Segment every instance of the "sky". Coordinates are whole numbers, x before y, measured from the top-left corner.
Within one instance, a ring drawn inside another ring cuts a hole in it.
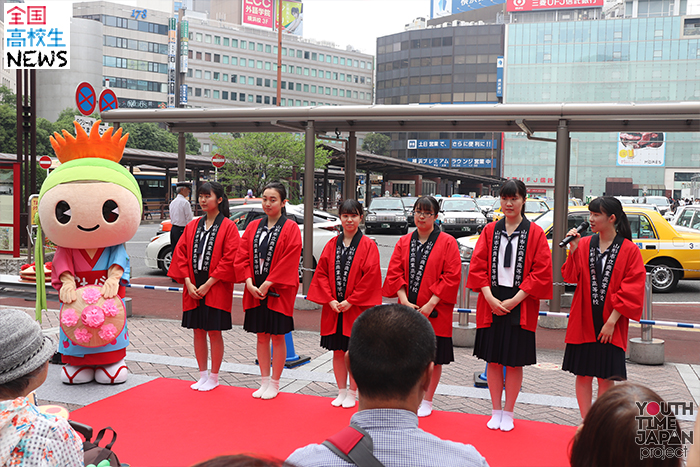
[[[376,38],[405,31],[403,27],[417,17],[422,16],[428,19],[430,11],[430,0],[303,0],[304,17],[303,36],[310,39],[329,41],[333,42],[344,51],[347,45],[351,45],[362,52],[376,55]]]

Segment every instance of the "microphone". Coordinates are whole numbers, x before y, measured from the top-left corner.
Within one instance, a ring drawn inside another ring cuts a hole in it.
[[[571,242],[576,237],[572,235],[569,235],[564,238],[559,244],[559,246],[563,248]],[[587,221],[583,221],[576,229],[577,233],[581,234],[583,232],[589,227],[589,223]]]

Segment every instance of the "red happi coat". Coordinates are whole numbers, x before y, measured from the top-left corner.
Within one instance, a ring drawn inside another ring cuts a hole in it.
[[[268,296],[267,305],[269,309],[289,316],[293,316],[294,304],[299,285],[299,264],[302,247],[302,242],[299,226],[289,218],[284,224],[277,240],[273,254],[267,279],[274,284],[269,290],[279,293],[279,297]],[[261,219],[257,219],[248,225],[241,239],[242,243],[235,260],[235,268],[237,272],[237,282],[244,282],[250,277],[255,283],[254,264],[254,238]],[[245,311],[260,306],[260,300],[252,296],[246,286],[243,297],[243,307]]]
[[[416,305],[423,306],[431,299],[432,295],[436,295],[441,299],[435,308],[439,315],[435,318],[429,318],[436,335],[442,337],[452,337],[452,330],[453,314],[459,288],[461,276],[461,258],[456,240],[451,236],[442,232],[438,236],[426,263],[417,299]],[[397,296],[397,292],[403,287],[408,291],[410,264],[410,246],[412,233],[401,237],[396,245],[391,258],[386,278],[382,290],[383,296],[391,298]]]
[[[530,223],[525,256],[523,279],[518,288],[529,295],[520,303],[520,326],[526,330],[535,332],[537,327],[541,299],[550,299],[552,295],[552,283],[553,279],[551,253],[543,229],[533,222]],[[491,287],[491,268],[496,266],[491,264],[491,258],[493,238],[496,222],[491,222],[482,231],[472,254],[466,288],[479,292],[477,303],[477,328],[489,328],[493,320],[493,314],[491,308],[481,292],[481,287]]]
[[[348,276],[345,298],[352,306],[349,310],[343,313],[343,335],[350,336],[353,323],[362,312],[373,306],[381,304],[382,300],[381,290],[378,286],[381,282],[380,258],[377,246],[372,240],[363,235],[358,244]],[[308,292],[307,299],[323,305],[321,317],[321,335],[325,336],[335,334],[337,327],[338,313],[332,310],[328,303],[333,300],[337,300],[335,267],[337,238],[333,238],[326,245],[317,266]]]
[[[204,298],[204,302],[207,306],[225,311],[230,312],[232,307],[233,286],[236,281],[234,262],[240,243],[240,236],[236,226],[229,218],[224,218],[216,235],[208,275],[219,280],[210,289]],[[192,265],[193,245],[198,223],[201,218],[196,218],[188,223],[173,253],[171,264],[167,275],[183,285],[186,277],[189,277],[191,282],[195,284],[194,270]],[[199,300],[192,298],[184,286],[183,293],[183,311],[189,311],[199,307]]]
[[[611,343],[624,350],[627,348],[629,319],[638,321],[642,314],[645,291],[646,270],[638,247],[626,238],[621,245],[610,279],[603,310],[603,322],[605,323],[614,309],[622,315],[615,326]],[[567,259],[562,268],[563,279],[569,283],[577,283],[570,312],[569,321],[565,339],[565,343],[578,344],[596,342],[597,338],[593,323],[591,297],[591,281],[589,269],[589,259],[591,236],[581,238],[577,249]]]

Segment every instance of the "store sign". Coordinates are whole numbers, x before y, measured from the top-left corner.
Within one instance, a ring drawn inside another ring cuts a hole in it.
[[[431,0],[431,19],[448,16],[462,12],[475,10],[486,7],[505,3],[505,0]]]
[[[635,166],[656,167],[665,165],[665,133],[659,132],[630,132],[628,133],[619,133],[617,161],[617,166]]]
[[[450,140],[407,140],[407,149],[428,149],[432,148],[443,149],[450,149]]]
[[[408,158],[407,161],[409,162],[436,167],[442,167],[446,168],[449,167],[450,159],[446,158]]]
[[[274,6],[275,4],[273,0],[243,0],[242,5],[242,23],[245,25],[249,25],[273,29],[274,25]]]
[[[497,64],[496,97],[503,97],[503,82],[504,60],[504,56],[497,56]]]
[[[456,168],[497,168],[497,160],[488,158],[453,158],[452,161],[451,167]]]
[[[452,149],[496,149],[498,146],[498,140],[452,140]]]
[[[70,21],[72,10],[71,2],[55,1],[41,3],[4,3],[5,32],[3,37],[4,47],[3,65],[4,69],[70,69]]]
[[[540,10],[563,9],[575,9],[601,7],[604,5],[604,0],[507,0],[507,11],[510,12],[531,11]]]

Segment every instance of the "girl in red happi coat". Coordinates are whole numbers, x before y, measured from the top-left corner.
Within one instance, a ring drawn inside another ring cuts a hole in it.
[[[362,206],[357,200],[350,199],[343,202],[339,209],[339,214],[344,232],[326,244],[315,271],[308,294],[307,299],[323,305],[321,320],[321,347],[333,351],[333,368],[339,391],[338,396],[331,402],[332,406],[350,408],[356,404],[357,387],[354,380],[351,376],[349,390],[347,386],[348,372],[345,361],[352,326],[356,318],[366,309],[382,303],[381,289],[377,285],[381,283],[380,256],[375,242],[363,235],[359,227],[363,214]]]
[[[235,280],[234,263],[240,240],[237,227],[229,218],[229,203],[222,186],[216,182],[206,182],[198,189],[198,198],[205,215],[190,222],[186,227],[174,251],[168,275],[179,283],[183,283],[183,311],[182,326],[194,330],[194,347],[200,373],[200,380],[191,386],[193,390],[208,391],[218,386],[218,375],[224,352],[224,345],[221,331],[232,328],[231,314],[233,287]],[[208,356],[207,335],[211,345],[211,374],[207,373]]]
[[[492,430],[511,431],[514,427],[514,406],[523,381],[523,366],[536,363],[536,348],[535,333],[538,321],[540,300],[552,298],[552,266],[551,253],[543,229],[525,217],[526,185],[519,180],[508,180],[500,190],[501,208],[505,217],[486,226],[480,235],[471,258],[467,287],[479,292],[477,304],[477,331],[473,355],[487,362],[487,378],[492,404],[492,416],[486,426]],[[501,402],[505,383],[505,407]]]
[[[576,375],[576,393],[581,415],[584,419],[591,406],[592,396],[592,381],[595,376],[598,382],[598,397],[614,385],[614,380],[626,380],[625,352],[627,348],[629,319],[639,320],[642,313],[646,272],[639,248],[633,243],[629,222],[618,199],[606,196],[594,199],[589,206],[590,229],[595,235],[582,238],[573,228],[567,234],[577,237],[570,242],[570,251],[562,270],[564,281],[577,284],[572,304],[566,336],[566,348],[562,368]]]
[[[440,208],[437,202],[432,196],[423,196],[416,201],[414,208],[415,231],[400,238],[394,249],[382,291],[384,297],[398,297],[400,303],[413,308],[425,315],[431,323],[437,338],[437,348],[434,371],[431,382],[417,413],[420,418],[431,414],[433,397],[441,376],[442,366],[454,361],[452,334],[453,313],[457,298],[461,276],[461,260],[457,243],[453,237],[441,231],[435,221]]]
[[[273,182],[264,187],[262,206],[266,216],[250,223],[245,230],[235,264],[239,281],[244,281],[246,285],[243,298],[243,307],[245,311],[244,330],[257,334],[257,354],[262,380],[260,388],[252,394],[254,398],[271,399],[277,396],[279,391],[279,381],[286,358],[285,335],[294,329],[293,316],[294,303],[299,285],[298,269],[302,246],[300,231],[298,225],[292,220],[287,219],[284,209],[287,196],[286,188],[280,182]],[[272,373],[270,376],[270,342],[272,342]]]

